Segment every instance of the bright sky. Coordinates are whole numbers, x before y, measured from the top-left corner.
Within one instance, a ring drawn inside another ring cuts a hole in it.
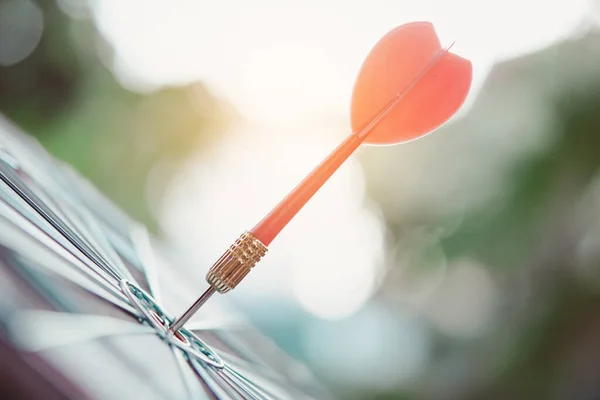
[[[503,1],[449,0],[307,0],[292,2],[269,0],[221,0],[217,1],[195,0],[160,1],[154,0],[98,0],[98,13],[102,31],[112,38],[119,56],[116,66],[127,85],[185,82],[201,79],[230,100],[245,114],[261,120],[304,118],[317,111],[334,110],[346,116],[353,81],[363,59],[375,42],[388,31],[401,24],[415,20],[432,20],[444,44],[456,41],[453,51],[473,61],[477,89],[494,61],[542,47],[571,31],[588,9],[591,0],[507,0]]]
[[[235,133],[209,156],[192,162],[174,185],[162,216],[169,231],[196,258],[199,280],[208,267],[243,230],[249,228],[331,150],[346,132],[348,126],[320,126],[323,117],[347,121],[352,84],[364,57],[381,36],[398,25],[415,20],[432,20],[444,44],[456,41],[453,51],[472,60],[476,79],[470,97],[471,102],[493,62],[545,46],[572,32],[587,10],[589,0],[508,0],[491,2],[471,0],[307,0],[292,2],[269,0],[191,0],[167,1],[138,0],[97,0],[97,13],[101,29],[116,48],[115,68],[125,86],[140,89],[167,84],[202,80],[218,95],[228,99],[256,125]],[[307,310],[323,318],[342,318],[358,310],[375,287],[383,251],[383,226],[373,209],[365,206],[363,181],[356,161],[350,160],[274,243],[270,253],[239,291],[255,294],[290,293]]]

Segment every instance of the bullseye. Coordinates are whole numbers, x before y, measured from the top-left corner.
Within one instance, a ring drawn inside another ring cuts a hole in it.
[[[217,354],[194,333],[184,328],[179,330],[173,331],[169,329],[173,320],[166,312],[150,295],[140,288],[135,286],[126,280],[121,280],[120,285],[123,292],[141,315],[141,320],[146,322],[154,328],[159,336],[184,352],[188,357],[192,357],[199,361],[216,368],[220,369],[224,367],[224,362]]]

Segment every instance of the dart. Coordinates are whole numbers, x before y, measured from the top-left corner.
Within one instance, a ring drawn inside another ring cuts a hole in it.
[[[350,112],[352,133],[252,229],[243,233],[209,270],[206,276],[209,287],[170,327],[170,332],[177,332],[191,318],[214,293],[226,293],[234,289],[264,256],[273,240],[335,172],[361,145],[390,145],[408,142],[432,132],[451,118],[462,105],[470,89],[472,78],[472,66],[470,61],[451,52],[449,47],[443,49],[433,26],[430,22],[412,22],[393,29],[377,42],[367,56],[360,69],[352,93]]]

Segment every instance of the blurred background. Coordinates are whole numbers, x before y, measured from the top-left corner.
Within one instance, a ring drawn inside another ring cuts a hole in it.
[[[74,166],[128,213],[170,244],[174,255],[189,267],[180,271],[204,290],[204,273],[232,241],[254,224],[349,133],[349,104],[354,79],[366,54],[381,36],[398,25],[415,20],[432,20],[444,44],[456,41],[453,51],[473,61],[475,78],[469,98],[459,114],[433,134],[404,146],[363,148],[325,186],[273,244],[267,257],[229,298],[290,355],[305,362],[340,399],[598,399],[600,393],[600,112],[600,2],[588,0],[508,0],[501,2],[422,0],[417,2],[376,0],[278,2],[271,0],[171,1],[127,0],[0,0],[0,112],[40,141],[50,152]]]

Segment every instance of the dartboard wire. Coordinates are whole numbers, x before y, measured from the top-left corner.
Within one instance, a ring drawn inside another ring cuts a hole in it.
[[[89,248],[97,253],[109,267],[113,266],[129,280],[138,284],[134,277],[122,261],[103,231],[98,222],[91,214],[88,209],[79,205],[67,197],[64,197],[64,201],[68,203],[73,210],[77,210],[81,221],[85,226],[77,228],[84,235],[83,239],[88,241]],[[63,213],[67,214],[71,214],[65,206]]]
[[[277,379],[277,375],[261,360],[256,359],[253,355],[248,355],[244,348],[237,343],[232,343],[232,341],[227,335],[231,334],[231,327],[226,325],[218,325],[219,320],[211,321],[199,321],[195,323],[186,324],[186,329],[200,336],[204,332],[210,332],[216,335],[220,341],[224,341],[224,347],[217,343],[210,346],[218,351],[219,355],[224,359],[228,359],[231,363],[235,363],[242,366],[245,365],[248,369],[256,368],[262,370],[266,375],[270,375],[275,379],[282,380],[282,378]],[[233,353],[225,347],[230,346],[234,351]],[[236,327],[241,330],[242,326]],[[247,356],[249,359],[242,358]]]
[[[61,248],[60,253],[64,256],[65,252],[71,256],[67,258],[74,258],[80,263],[84,265],[84,268],[78,266],[77,263],[72,263],[78,270],[91,277],[96,281],[100,280],[108,290],[115,290],[118,286],[114,276],[106,274],[104,270],[100,270],[75,248],[70,242],[43,223],[39,223],[34,215],[26,210],[19,207],[14,207],[15,203],[5,197],[4,192],[0,190],[0,200],[0,207],[4,209],[4,214],[17,228],[27,232],[31,236],[48,244],[48,240]],[[121,293],[118,297],[125,298]],[[44,241],[42,238],[48,238]]]
[[[57,231],[80,252],[92,261],[98,267],[118,281],[121,277],[118,273],[111,268],[106,266],[101,262],[98,261],[94,254],[87,251],[85,247],[81,245],[81,242],[71,234],[63,229],[58,227],[61,223],[56,224],[52,217],[47,214],[38,204],[20,190],[20,188],[14,184],[11,180],[7,178],[5,174],[0,173],[0,179],[10,187],[24,201],[33,209],[49,224]]]
[[[42,264],[46,268],[106,300],[112,304],[132,314],[137,316],[137,312],[129,303],[125,295],[105,277],[89,266],[84,261],[62,244],[47,234],[42,228],[29,222],[24,216],[0,200],[0,216],[7,222],[5,227],[12,226],[14,231],[9,233],[6,229],[0,230],[0,239],[10,247],[18,249],[25,254],[29,254],[33,247],[38,247],[38,252],[45,250],[54,257],[60,258],[61,264],[69,264],[75,268],[62,267],[56,268],[55,264],[49,260]],[[26,248],[19,246],[17,231],[29,239]],[[22,218],[26,221],[20,221],[14,218]],[[84,266],[78,266],[80,262]],[[83,278],[81,279],[75,278],[75,276]]]
[[[273,393],[272,387],[270,390],[246,378],[226,365],[223,369],[218,370],[209,368],[208,373],[212,375],[217,382],[226,382],[231,387],[246,398],[249,397],[256,400],[275,399],[281,399],[288,396],[283,396]]]
[[[15,160],[11,161],[10,156],[5,152],[0,152],[0,168],[7,178],[12,180],[12,186],[16,186],[20,195],[31,198],[46,215],[52,218],[54,226],[72,240],[80,240],[87,251],[92,252],[106,264],[106,260],[101,258],[109,258],[125,275],[129,272],[115,253],[112,257],[99,253],[103,250],[108,251],[113,249],[109,245],[102,249],[94,240],[94,236],[86,231],[91,228],[95,230],[94,234],[99,234],[99,227],[93,226],[98,224],[97,220],[91,217],[90,211],[73,201],[72,197],[64,190],[57,190],[60,186],[56,180],[61,174],[45,181],[53,181],[54,186],[35,178],[20,167],[19,163]],[[35,193],[29,186],[20,184],[24,175],[36,187],[39,193]],[[69,207],[61,207],[60,202],[57,203],[55,198],[60,198],[63,203],[67,203]],[[87,227],[80,220],[78,224],[73,222],[82,218],[86,219]],[[63,215],[49,207],[49,203],[54,205]],[[70,210],[79,210],[79,215],[78,219]],[[79,231],[78,236],[74,230]],[[126,276],[131,280],[131,275]],[[67,223],[71,221],[71,226]]]
[[[0,149],[0,167],[4,167],[5,175],[11,175],[15,183],[27,197],[36,197],[30,187],[21,185],[17,172],[29,179],[46,200],[39,199],[34,202],[41,207],[45,205],[45,210],[48,215],[55,215],[52,221],[47,221],[81,252],[100,268],[106,271],[113,271],[111,265],[118,269],[115,273],[120,278],[125,276],[128,280],[140,285],[125,265],[100,227],[99,222],[92,214],[89,209],[76,203],[70,194],[75,190],[66,190],[72,186],[68,184],[64,171],[57,171],[62,173],[55,173],[50,177],[39,171],[36,164],[28,165],[28,169],[38,173],[32,174],[23,169],[23,165],[4,149]],[[39,158],[49,163],[43,171],[58,169],[59,164],[46,153],[42,151]],[[62,212],[62,217],[47,206],[51,204]],[[70,234],[65,235],[65,230],[61,229],[60,224],[69,233],[68,221],[72,223]],[[49,179],[34,179],[33,175],[39,178],[41,174]],[[72,230],[77,230],[79,235],[75,234]],[[51,181],[55,185],[48,185]],[[28,204],[35,209],[35,205]],[[83,241],[76,242],[77,238]],[[87,264],[87,260],[81,261]],[[74,213],[73,209],[79,211]]]
[[[264,360],[255,353],[241,343],[234,333],[229,330],[219,332],[219,339],[234,350],[234,353],[217,345],[213,346],[218,352],[225,363],[238,371],[250,371],[250,375],[255,375],[267,378],[275,384],[287,385],[293,383],[285,373],[281,371],[268,360]],[[286,364],[293,362],[295,363],[295,359],[287,360]]]
[[[46,202],[42,201],[39,195],[35,193],[27,186],[22,184],[18,177],[12,168],[0,158],[0,178],[32,208],[55,229],[60,233],[68,240],[81,252],[100,268],[119,279],[123,278],[123,272],[119,272],[112,268],[110,264],[80,235],[66,223],[67,219],[63,216],[57,214],[57,212],[46,206]]]
[[[264,377],[235,367],[231,364],[218,373],[222,375],[229,374],[234,378],[243,382],[242,386],[251,388],[269,399],[278,399],[282,400],[287,399],[293,399],[298,400],[302,398],[308,398],[305,394],[301,392],[288,382],[277,383],[269,380]]]
[[[92,263],[72,245],[72,243],[54,230],[32,210],[17,203],[14,198],[7,197],[4,191],[0,190],[0,202],[3,206],[5,219],[11,219],[17,227],[27,231],[34,236],[45,236],[58,246],[62,247],[66,251],[78,260],[85,265],[86,273],[92,271],[109,285],[116,287],[117,283],[115,275],[106,274],[104,270],[99,270],[96,265]],[[18,225],[23,223],[23,229]],[[39,234],[32,234],[33,231]]]
[[[21,168],[16,160],[6,162],[12,158],[6,151],[0,151],[0,159],[4,159],[7,169],[24,173],[34,184],[46,199],[41,199],[40,204],[53,204],[63,215],[59,214],[57,220],[63,222],[71,222],[71,228],[79,233],[79,238],[87,242],[87,248],[91,251],[95,251],[108,267],[113,266],[119,270],[130,281],[139,284],[121,259],[114,246],[116,241],[124,241],[120,237],[121,233],[113,232],[113,229],[106,227],[102,230],[101,223],[91,209],[82,205],[90,202],[82,198],[73,195],[76,185],[69,184],[66,173],[71,171],[58,162],[54,162],[51,169],[61,169],[60,173],[53,174],[51,179],[36,179],[29,173]],[[142,271],[143,267],[138,260],[128,260],[138,269]],[[96,192],[94,205],[98,205],[99,196]],[[132,221],[128,221],[127,225],[132,227],[136,224]],[[83,178],[77,177],[77,183],[83,183]],[[107,229],[111,231],[109,237],[105,234]],[[116,213],[111,208],[111,214]],[[72,171],[70,175],[77,175]],[[55,185],[48,185],[52,181]],[[124,249],[121,243],[120,248]],[[104,206],[105,201],[101,204]]]
[[[135,282],[135,279],[127,267],[122,261],[115,247],[114,242],[123,241],[120,237],[122,234],[107,226],[105,222],[106,214],[101,221],[100,216],[95,213],[94,207],[90,208],[88,203],[91,202],[74,194],[75,190],[74,185],[69,185],[64,176],[60,173],[56,175],[57,181],[54,186],[44,185],[40,181],[38,186],[45,186],[45,192],[53,195],[47,197],[52,199],[57,198],[61,199],[62,203],[66,203],[68,206],[61,206],[61,202],[54,202],[57,207],[72,221],[80,221],[76,224],[80,233],[85,234],[84,239],[88,240],[92,249],[94,249],[111,264],[118,268],[122,273],[126,274],[126,278],[130,281]],[[99,206],[94,201],[93,206]],[[122,249],[124,244],[119,245]],[[56,165],[57,170],[60,165]]]
[[[197,375],[202,379],[207,386],[219,399],[247,400],[240,396],[239,392],[229,385],[224,386],[222,382],[220,382],[213,377],[210,372],[211,368],[200,362],[190,358],[189,361]]]
[[[0,255],[5,266],[13,271],[14,275],[19,277],[43,299],[48,303],[52,310],[58,310],[65,312],[84,314],[89,314],[88,309],[82,309],[80,302],[74,300],[70,295],[70,287],[66,291],[63,285],[56,286],[56,282],[51,279],[55,275],[48,267],[40,265],[43,262],[49,264],[51,257],[43,257],[43,261],[34,259],[35,256],[27,257],[21,253],[7,247],[2,244],[0,247]],[[96,287],[91,285],[90,289],[96,291]],[[94,313],[101,315],[107,315],[103,313]],[[103,300],[104,296],[98,296]],[[95,291],[90,293],[94,295]],[[66,281],[70,283],[73,281]]]
[[[268,388],[263,385],[260,385],[256,382],[245,378],[241,374],[230,367],[227,367],[222,370],[217,372],[217,373],[221,378],[233,383],[247,393],[252,393],[253,397],[260,400],[269,400],[271,399],[282,400],[290,397],[287,396],[283,396],[274,392],[272,388]]]
[[[217,372],[221,375],[225,374],[232,375],[232,378],[243,382],[245,386],[251,387],[254,390],[269,398],[274,398],[279,399],[289,397],[284,394],[288,391],[285,388],[288,382],[282,381],[272,380],[250,369],[246,369],[232,364],[226,363],[225,367],[220,371]]]
[[[85,224],[85,228],[81,226],[77,228],[83,240],[87,241],[87,248],[96,253],[96,254],[108,268],[114,267],[123,276],[132,281],[137,283],[134,277],[128,269],[110,244],[103,231],[98,224],[97,221],[89,216],[84,208],[78,206],[74,203],[70,203],[71,207],[78,210],[80,217],[81,223]],[[76,219],[71,216],[71,220]]]
[[[149,289],[149,293],[159,304],[162,300],[158,272],[155,256],[151,244],[149,235],[146,229],[140,226],[131,228],[131,239],[134,249],[137,253],[143,267],[141,270],[148,284]]]
[[[189,361],[195,371],[219,398],[236,398],[260,400],[271,398],[256,391],[254,387],[247,385],[245,381],[241,381],[234,379],[230,376],[223,374],[220,369],[216,369],[209,366],[200,361],[190,359]],[[221,392],[221,391],[226,393],[225,397]]]
[[[258,375],[266,377],[274,382],[285,383],[287,380],[285,376],[281,375],[270,369],[265,366],[254,364],[244,360],[221,349],[216,346],[212,347],[218,350],[219,354],[227,366],[229,366],[238,370],[242,369],[251,371],[252,370],[258,371]]]
[[[272,370],[261,368],[257,368],[252,365],[241,365],[220,353],[221,356],[225,363],[225,367],[223,369],[223,373],[229,373],[235,375],[240,379],[244,380],[249,385],[257,388],[269,396],[276,398],[285,398],[290,397],[296,399],[306,395],[294,388],[297,382],[293,382],[289,377],[283,374],[277,374]]]
[[[223,349],[213,345],[213,349],[218,352],[225,364],[225,366],[222,371],[230,373],[237,376],[248,384],[255,387],[273,397],[279,397],[273,391],[285,391],[284,388],[289,386],[290,382],[287,376],[277,373],[266,365],[256,364],[245,360]]]
[[[271,367],[267,361],[262,358],[254,351],[253,351],[251,346],[244,345],[240,340],[234,329],[228,326],[226,328],[219,331],[219,339],[225,343],[229,347],[235,350],[241,357],[237,357],[243,359],[247,362],[257,366],[261,366],[266,369],[271,369]],[[244,335],[248,334],[246,326]]]
[[[219,379],[227,383],[232,387],[245,398],[255,400],[269,400],[270,398],[263,395],[252,388],[244,384],[228,375],[221,372],[217,373]]]
[[[85,204],[93,204],[96,206],[90,210],[97,218],[107,225],[108,229],[114,232],[118,237],[127,238],[129,234],[129,227],[137,223],[120,209],[108,200],[104,194],[100,192],[91,182],[80,175],[71,165],[59,161],[55,162],[56,169],[60,171],[63,178],[64,186],[71,193],[78,198]]]
[[[190,365],[183,353],[178,348],[173,345],[169,345],[172,353],[175,360],[184,385],[185,385],[189,400],[194,400],[206,397],[206,394],[203,389],[201,385],[198,381],[196,376],[194,376]]]

